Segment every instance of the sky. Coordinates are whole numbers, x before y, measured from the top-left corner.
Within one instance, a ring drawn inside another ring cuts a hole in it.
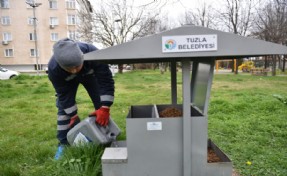
[[[184,18],[185,20],[185,12],[193,10],[194,13],[195,11],[194,10],[200,9],[200,12],[203,8],[204,4],[208,6],[212,6],[214,8],[221,8],[219,7],[227,1],[225,0],[156,0],[159,1],[167,1],[168,3],[164,6],[163,10],[163,14],[166,12],[168,15],[168,26],[173,27],[171,28],[180,26],[185,23]],[[139,0],[134,0],[137,1],[141,1]],[[149,1],[153,1],[151,0],[146,0]]]
[[[163,10],[166,11],[170,12],[170,14],[172,14],[175,16],[182,14],[183,12],[187,10],[192,9],[199,7],[203,4],[205,3],[212,4],[218,3],[218,1],[211,0],[164,0],[155,0],[154,4],[160,4],[160,1],[162,5],[165,1],[168,3],[164,6]],[[139,0],[135,0],[135,2],[143,3],[152,2],[153,2],[153,0],[149,0],[143,1]]]
[[[135,7],[142,7],[143,5],[152,4],[148,6],[148,10],[149,8],[151,12],[157,11],[159,7],[163,7],[160,14],[163,16],[168,15],[168,26],[172,27],[176,27],[180,26],[180,22],[179,18],[183,16],[186,10],[188,10],[202,7],[203,4],[206,3],[209,5],[215,6],[219,4],[219,2],[223,2],[227,0],[216,0],[218,1],[212,0],[133,0],[134,4]],[[99,4],[101,4],[105,2],[107,2],[107,0],[89,0],[93,7],[94,8],[100,7]],[[132,0],[126,0],[127,2],[131,2]],[[167,2],[166,4],[164,3]]]
[[[208,4],[215,6],[222,2],[226,0],[216,0],[218,1],[210,0],[133,0],[135,6],[140,6],[138,7],[145,5],[150,4],[148,7],[152,10],[157,10],[159,6],[160,7],[163,6],[162,11],[163,15],[165,13],[167,13],[170,19],[175,19],[181,15],[183,15],[186,10],[201,7],[204,2],[205,2]],[[90,1],[94,7],[103,0],[90,0]],[[126,1],[130,1],[132,0],[128,0]],[[167,2],[166,4],[164,3]]]
[[[179,18],[184,16],[185,12],[190,10],[202,7],[204,3],[206,3],[210,5],[215,3],[219,1],[209,0],[172,0],[167,2],[170,2],[163,8],[163,12],[167,12],[170,23],[172,23],[171,26],[180,24],[179,23],[178,20]]]

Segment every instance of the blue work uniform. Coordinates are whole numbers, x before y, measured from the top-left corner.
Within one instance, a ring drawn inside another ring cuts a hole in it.
[[[93,103],[95,110],[103,106],[110,106],[113,104],[114,96],[114,81],[110,70],[107,64],[100,63],[94,60],[90,61],[84,61],[83,66],[80,72],[75,74],[70,73],[61,68],[59,64],[55,61],[55,56],[52,56],[48,64],[48,76],[53,85],[57,95],[56,105],[58,109],[57,130],[57,137],[61,145],[62,144],[68,144],[67,139],[67,134],[71,127],[69,126],[71,118],[72,117],[77,114],[76,95],[79,84],[82,84],[87,91]],[[97,48],[90,44],[80,42],[76,42],[84,54],[90,52],[97,50]]]

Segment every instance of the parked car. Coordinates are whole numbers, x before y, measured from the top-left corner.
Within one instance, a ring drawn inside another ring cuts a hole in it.
[[[110,68],[113,69],[118,69],[118,65],[110,65]]]
[[[126,65],[125,68],[127,70],[131,70],[131,66],[130,65]]]
[[[19,75],[19,73],[18,72],[6,69],[7,68],[0,67],[0,79],[3,80],[10,79],[14,77]]]
[[[44,69],[46,74],[48,74],[48,67],[47,67]]]
[[[112,73],[112,76],[116,76],[115,75],[118,71],[118,66],[116,65],[109,65],[109,68]]]

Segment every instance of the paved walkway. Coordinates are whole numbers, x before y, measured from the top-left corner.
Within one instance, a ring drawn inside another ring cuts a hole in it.
[[[216,69],[214,72],[214,74],[234,74],[231,69],[221,69],[217,71]],[[241,75],[251,75],[251,73],[244,73],[241,71],[239,71],[238,74]],[[287,76],[287,74],[278,74],[275,76]],[[266,76],[271,76],[270,73]]]

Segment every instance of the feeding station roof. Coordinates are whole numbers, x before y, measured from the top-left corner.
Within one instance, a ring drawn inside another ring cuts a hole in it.
[[[182,70],[182,105],[183,117],[181,122],[177,123],[175,119],[164,120],[149,118],[140,118],[141,122],[144,121],[148,124],[151,121],[157,123],[151,123],[153,130],[148,132],[148,130],[142,130],[141,136],[133,136],[142,129],[142,125],[135,120],[130,120],[132,116],[128,117],[126,130],[127,134],[127,151],[119,153],[126,153],[127,162],[122,165],[109,165],[109,159],[105,159],[106,153],[110,156],[118,156],[117,152],[114,153],[105,152],[102,158],[104,176],[109,175],[128,176],[144,176],[148,175],[167,176],[172,175],[195,176],[204,175],[231,176],[232,168],[232,164],[210,165],[206,163],[206,151],[208,138],[207,135],[207,112],[214,70],[214,63],[216,59],[230,59],[256,56],[277,55],[287,55],[287,47],[282,45],[272,43],[256,39],[248,38],[233,34],[201,27],[187,25],[157,34],[128,42],[104,49],[88,53],[84,55],[84,60],[96,60],[110,64],[125,63],[171,62],[171,99],[172,105],[178,106],[177,101],[177,97],[176,62],[181,62]],[[176,131],[171,132],[167,130],[170,123],[176,127],[178,132],[179,137],[172,139]],[[150,145],[153,150],[148,150],[150,147],[143,147],[138,143],[142,143],[141,139],[145,139],[144,144]],[[148,110],[148,106],[139,107],[145,109],[144,114]],[[137,156],[140,151],[146,151],[143,155]],[[171,159],[160,159],[164,156],[170,156]],[[192,111],[198,111],[197,115],[192,116]],[[117,158],[110,158],[113,163]],[[165,137],[165,133],[170,135]],[[176,141],[175,145],[172,141],[172,140]],[[169,146],[164,148],[161,146]]]
[[[187,25],[164,32],[135,40],[114,46],[101,50],[85,54],[84,59],[87,60],[97,60],[106,61],[110,63],[147,62],[151,62],[168,61],[173,60],[178,61],[182,58],[190,58],[190,60],[205,58],[210,58],[219,59],[255,56],[274,55],[282,54],[283,55],[287,54],[287,47],[282,45],[251,38],[248,38],[233,34],[207,28]],[[167,43],[171,48],[165,48]]]

